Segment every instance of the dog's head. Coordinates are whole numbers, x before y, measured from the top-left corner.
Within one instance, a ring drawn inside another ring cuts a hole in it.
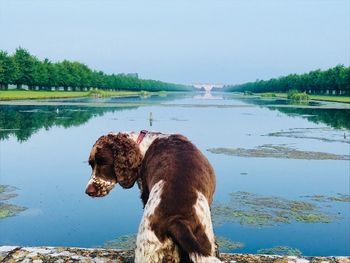
[[[102,136],[97,140],[92,149],[89,158],[89,163],[92,169],[92,174],[85,191],[89,196],[96,197],[102,197],[107,195],[118,182],[123,188],[131,188],[137,179],[138,175],[138,170],[142,160],[142,155],[137,144],[126,134],[119,133],[117,134],[110,134]]]

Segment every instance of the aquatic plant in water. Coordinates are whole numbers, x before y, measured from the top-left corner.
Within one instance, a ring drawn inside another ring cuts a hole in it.
[[[245,247],[244,246],[244,244],[240,242],[236,242],[229,239],[225,237],[221,236],[216,236],[215,238],[218,246],[219,251],[222,252],[227,252],[231,251],[241,248]]]
[[[258,227],[271,226],[282,223],[300,222],[305,223],[329,223],[337,218],[335,215],[324,212],[317,206],[313,203],[299,200],[290,200],[280,197],[266,196],[262,196],[246,192],[235,192],[230,194],[230,200],[227,204],[219,203],[215,203],[212,207],[212,216],[214,224],[218,225],[229,222],[237,222],[243,225],[257,226]]]
[[[302,254],[302,253],[299,249],[286,246],[278,246],[271,248],[261,249],[256,252],[259,254],[272,255],[291,256],[301,256]]]
[[[107,241],[104,243],[103,248],[112,249],[132,250],[134,250],[136,247],[136,235],[134,234],[130,235],[124,235],[120,236],[115,239],[108,241]]]
[[[225,148],[223,147],[206,149],[210,152],[216,154],[222,154],[234,156],[245,157],[251,157],[274,158],[301,159],[312,160],[350,160],[350,155],[339,155],[330,153],[320,152],[306,151],[298,150],[288,147],[283,146],[285,145],[279,145],[265,144],[257,147],[253,149],[235,148]]]
[[[350,195],[342,194],[338,193],[338,194],[334,196],[318,195],[313,195],[303,196],[303,197],[311,199],[312,201],[319,202],[350,202]]]
[[[287,130],[284,130],[276,132],[269,133],[262,136],[283,137],[301,139],[310,139],[323,141],[328,142],[337,142],[346,143],[350,144],[350,141],[347,135],[348,131],[344,129],[339,131],[328,127],[323,127],[321,128],[291,128]],[[303,115],[306,116],[313,116],[311,115]]]
[[[17,196],[17,194],[13,192],[18,189],[16,188],[11,186],[5,185],[0,185],[0,201],[4,201],[8,200]]]
[[[5,203],[6,202],[0,202],[0,219],[3,219],[9,217],[14,216],[27,209],[24,207],[18,206]],[[17,194],[13,192],[18,189],[17,188],[10,186],[4,185],[0,185],[0,201],[6,201],[13,198],[17,196]]]

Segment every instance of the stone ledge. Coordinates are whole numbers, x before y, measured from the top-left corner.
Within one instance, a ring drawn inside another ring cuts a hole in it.
[[[94,262],[98,263],[109,262],[114,262],[118,263],[125,262],[133,262],[134,255],[133,251],[125,250],[106,249],[84,248],[45,247],[30,247],[8,246],[0,246],[0,262],[31,262],[35,263],[48,262]],[[260,255],[246,254],[235,254],[221,253],[220,255],[222,260],[227,263],[273,263],[343,263],[350,263],[350,257],[305,257],[283,256]]]

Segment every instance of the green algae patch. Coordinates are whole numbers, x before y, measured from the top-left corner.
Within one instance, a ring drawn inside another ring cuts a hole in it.
[[[115,239],[107,241],[104,243],[103,248],[110,249],[115,249],[130,250],[134,250],[136,247],[136,235],[134,234],[132,235],[124,235],[120,236]]]
[[[5,185],[0,185],[0,195],[7,192],[12,192],[19,189],[16,188],[11,186]]]
[[[236,250],[244,247],[244,244],[240,242],[236,242],[229,239],[225,237],[221,236],[216,236],[215,239],[216,239],[216,243],[218,246],[219,251],[227,251],[225,252]]]
[[[225,147],[218,148],[214,148],[206,149],[210,152],[216,154],[222,154],[231,156],[246,157],[274,158],[296,159],[315,160],[350,160],[350,155],[340,155],[329,153],[321,152],[305,151],[299,150],[289,147],[283,145],[279,145],[265,144],[257,147],[253,149],[237,148],[223,148]]]
[[[333,196],[321,195],[314,195],[302,196],[304,197],[313,200],[311,201],[320,202],[350,202],[350,195],[344,194],[342,194],[338,193],[338,194]]]
[[[291,256],[296,256],[300,257],[302,254],[302,253],[299,249],[286,246],[278,246],[271,248],[261,249],[256,252],[259,254],[272,255]]]
[[[170,117],[170,120],[180,122],[184,122],[189,120],[186,119],[181,119],[176,117],[172,117],[171,119]]]
[[[5,185],[0,185],[0,201],[6,201],[13,198],[17,197],[17,194],[13,192],[17,190],[17,188],[11,186]]]
[[[17,196],[17,194],[13,192],[17,190],[17,188],[11,186],[5,185],[0,185],[0,220],[3,219],[14,216],[18,215],[19,213],[24,211],[27,208],[19,206],[10,204],[9,204],[3,201],[7,201]]]
[[[14,198],[18,196],[16,193],[7,193],[3,194],[0,194],[0,201],[6,201],[10,199]]]
[[[260,227],[272,226],[285,223],[299,222],[304,223],[329,223],[338,218],[334,215],[321,211],[320,207],[313,203],[299,200],[291,200],[280,197],[268,196],[262,196],[246,192],[235,192],[230,194],[230,198],[229,202],[225,204],[221,203],[215,203],[212,207],[212,215],[214,224],[219,225],[230,222],[237,223],[242,225]]]
[[[276,132],[269,133],[263,136],[279,137],[283,137],[299,139],[309,139],[322,141],[327,142],[335,142],[346,143],[350,144],[349,135],[347,130],[345,130],[337,131],[331,128],[327,127],[324,127],[320,128],[291,128],[287,130],[284,130]],[[313,116],[311,115],[306,115],[309,116]]]
[[[304,213],[298,214],[297,212],[294,216],[296,221],[307,223],[331,223],[332,221],[332,219],[326,215],[325,215],[318,213]]]
[[[22,212],[27,209],[26,208],[14,205],[2,203],[0,201],[0,219],[3,219],[9,217],[15,216],[21,212]]]

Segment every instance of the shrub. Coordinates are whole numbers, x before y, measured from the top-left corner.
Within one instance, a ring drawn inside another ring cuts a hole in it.
[[[287,97],[288,99],[296,101],[305,101],[309,100],[309,96],[305,93],[307,92],[300,92],[297,90],[289,90]]]

